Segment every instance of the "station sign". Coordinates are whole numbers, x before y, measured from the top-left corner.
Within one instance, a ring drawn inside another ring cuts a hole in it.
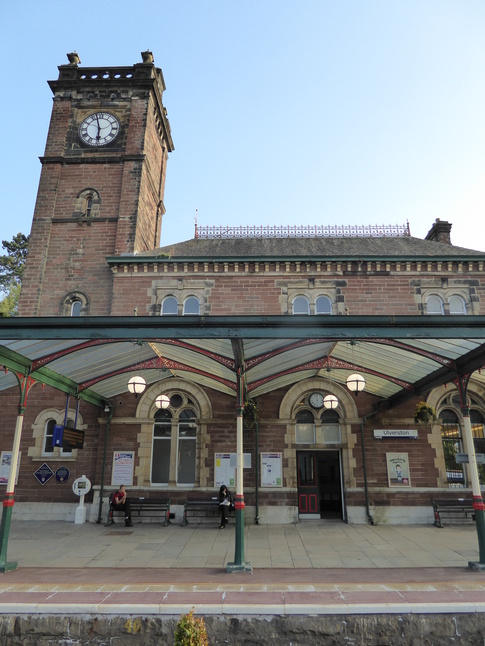
[[[378,439],[390,439],[394,438],[405,439],[418,439],[418,431],[409,429],[383,429],[381,430],[374,430],[374,437]]]

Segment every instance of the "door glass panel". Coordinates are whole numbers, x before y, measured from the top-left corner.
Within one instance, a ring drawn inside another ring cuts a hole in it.
[[[315,486],[315,470],[314,455],[300,454],[299,457],[299,484],[303,486]]]

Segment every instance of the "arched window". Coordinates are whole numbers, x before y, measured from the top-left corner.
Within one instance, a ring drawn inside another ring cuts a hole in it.
[[[152,454],[151,483],[156,484],[167,485],[174,482],[183,485],[194,485],[196,480],[197,466],[197,413],[191,408],[187,408],[190,399],[177,393],[169,393],[170,403],[169,408],[157,410],[154,420]]]
[[[332,315],[332,303],[329,297],[325,296],[319,296],[315,302],[315,314],[320,315]]]
[[[295,315],[310,315],[310,306],[308,298],[304,296],[296,296],[293,301],[292,306],[292,313]]]
[[[79,300],[73,300],[71,304],[71,316],[74,317],[81,316],[82,307],[83,305],[81,301]]]
[[[56,421],[55,419],[49,419],[45,425],[43,448],[42,455],[52,455],[54,452],[54,427],[57,425],[63,425],[63,422]],[[72,454],[72,448],[61,448],[61,454]],[[74,428],[74,420],[68,419],[66,423],[66,427]]]
[[[168,296],[163,300],[161,310],[161,316],[174,315],[178,315],[178,306],[177,299],[172,296]]]
[[[87,295],[80,291],[72,292],[66,295],[60,305],[60,314],[64,316],[69,316],[73,317],[89,315],[89,301]]]
[[[168,484],[170,473],[171,440],[172,434],[172,414],[170,410],[166,409],[160,409],[155,415],[155,421],[153,433],[152,463],[151,478],[151,482],[155,484]]]
[[[340,416],[337,410],[324,410],[321,415],[321,427],[317,433],[317,437],[320,437],[319,441],[324,444],[340,444],[341,442]]]
[[[88,195],[85,201],[85,217],[89,218],[92,214],[93,199],[92,195]]]
[[[54,451],[53,439],[54,427],[57,423],[55,419],[49,419],[46,423],[45,427],[44,438],[43,453],[44,455],[48,454],[52,454]]]
[[[448,300],[449,306],[449,311],[450,315],[466,315],[467,313],[466,306],[465,302],[461,296],[455,295],[451,295]]]
[[[444,309],[443,302],[441,298],[435,295],[430,295],[426,300],[426,309],[428,315],[444,315]]]
[[[445,409],[440,412],[439,417],[441,425],[441,431],[447,479],[450,486],[459,487],[465,486],[465,475],[462,463],[457,463],[456,458],[456,453],[463,453],[463,449],[462,432],[457,414],[453,410]]]
[[[194,484],[196,477],[196,412],[190,409],[184,409],[179,416],[178,435],[177,478],[177,484]]]
[[[313,412],[305,409],[297,412],[296,416],[295,433],[295,442],[298,444],[315,444],[315,420]]]
[[[183,315],[200,315],[200,306],[198,298],[194,296],[189,296],[191,297],[186,298],[183,305]]]

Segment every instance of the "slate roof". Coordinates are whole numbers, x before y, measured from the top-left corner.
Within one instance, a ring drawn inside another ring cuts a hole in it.
[[[485,252],[463,248],[444,243],[407,236],[387,237],[362,237],[246,238],[214,239],[196,238],[141,253],[138,257],[146,257],[177,260],[192,259],[222,260],[253,259],[257,260],[272,259],[303,259],[335,260],[358,259],[409,259],[413,260],[446,259],[464,260],[485,257]]]

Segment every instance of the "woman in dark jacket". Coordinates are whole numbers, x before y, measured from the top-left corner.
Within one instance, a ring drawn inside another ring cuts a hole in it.
[[[228,512],[231,507],[232,503],[232,497],[226,486],[224,484],[220,486],[219,497],[219,506],[221,513],[221,524],[218,529],[224,529],[228,522]]]

